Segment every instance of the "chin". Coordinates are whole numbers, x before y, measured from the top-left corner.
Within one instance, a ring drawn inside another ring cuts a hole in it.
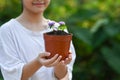
[[[33,10],[35,11],[30,11],[35,14],[40,14],[44,12],[46,10]]]
[[[45,11],[45,9],[37,9],[39,10],[35,10],[35,12],[40,13],[41,13]]]

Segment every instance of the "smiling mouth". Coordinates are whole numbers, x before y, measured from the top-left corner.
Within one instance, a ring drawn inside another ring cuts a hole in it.
[[[45,5],[45,2],[34,2],[31,4],[36,5]]]

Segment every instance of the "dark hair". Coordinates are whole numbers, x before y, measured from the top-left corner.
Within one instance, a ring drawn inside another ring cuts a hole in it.
[[[23,11],[23,0],[21,0],[21,11]]]

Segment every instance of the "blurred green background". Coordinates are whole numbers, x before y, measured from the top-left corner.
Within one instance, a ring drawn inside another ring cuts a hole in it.
[[[73,80],[120,80],[120,32],[120,0],[64,0],[66,1],[58,0],[51,0],[51,4],[47,10],[46,9],[45,15],[47,18],[52,19],[58,21],[62,20],[65,21],[68,27],[69,32],[73,33],[73,41],[75,48],[77,57],[75,63],[73,71]],[[20,0],[0,0],[0,25],[1,25],[12,18],[14,18],[20,14],[21,12],[21,7]],[[3,80],[1,75],[0,73],[1,76],[0,80]]]

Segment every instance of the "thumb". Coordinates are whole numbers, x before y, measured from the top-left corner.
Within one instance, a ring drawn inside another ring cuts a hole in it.
[[[40,57],[43,57],[50,56],[50,53],[48,52],[43,52],[45,53],[40,53]]]

